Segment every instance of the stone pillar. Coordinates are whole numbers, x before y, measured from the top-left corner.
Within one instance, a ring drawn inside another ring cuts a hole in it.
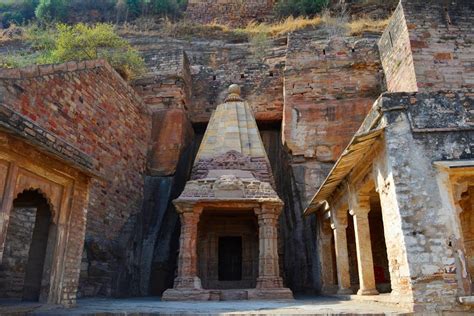
[[[279,274],[278,245],[278,230],[277,232],[278,219],[282,206],[280,205],[267,205],[265,204],[255,210],[258,217],[259,231],[259,275],[257,279],[257,289],[276,288],[283,288],[283,281]]]
[[[350,279],[349,264],[349,260],[347,242],[346,232],[347,226],[347,222],[341,221],[334,221],[331,225],[334,235],[336,258],[337,272],[338,284],[339,288],[337,294],[352,294]]]
[[[181,222],[180,247],[178,261],[178,274],[174,282],[174,289],[202,289],[200,278],[197,275],[197,243],[198,223],[202,209],[197,207],[183,207],[179,209]]]
[[[351,204],[350,214],[353,215],[356,242],[357,256],[360,290],[356,293],[359,295],[375,295],[379,294],[376,288],[372,252],[369,221],[368,214],[370,211],[370,206],[369,197],[365,196],[361,198],[360,196],[352,200],[356,202]]]
[[[335,278],[334,263],[335,265],[333,254],[333,245],[332,241],[333,233],[329,219],[319,216],[318,219],[318,224],[319,229],[318,240],[319,246],[318,244],[321,269],[321,277],[322,287],[321,292],[324,294],[335,294],[338,289],[337,282]]]

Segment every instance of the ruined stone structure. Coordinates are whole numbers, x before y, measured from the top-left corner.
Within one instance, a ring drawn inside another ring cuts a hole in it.
[[[181,219],[180,254],[178,260],[178,274],[174,282],[174,288],[164,292],[163,300],[210,300],[237,299],[282,299],[292,298],[291,290],[284,288],[279,271],[277,227],[283,204],[272,186],[273,182],[270,165],[254,118],[249,107],[240,97],[240,86],[231,84],[225,103],[219,105],[211,118],[197,155],[191,176],[192,180],[187,182],[183,192],[174,202]]]
[[[140,50],[148,66],[147,74],[127,84],[105,62],[94,61],[0,71],[0,161],[1,233],[0,296],[72,305],[77,296],[130,296],[163,295],[165,299],[240,299],[290,297],[292,293],[358,294],[368,300],[379,293],[389,302],[420,312],[468,311],[473,271],[472,185],[473,94],[472,1],[401,1],[383,35],[334,36],[323,27],[300,30],[268,41],[261,48],[239,38],[181,40],[146,34],[128,34],[127,39]],[[256,11],[237,15],[234,1],[191,1],[187,14],[197,21],[215,15],[244,25]],[[228,96],[227,89],[234,82],[241,87],[240,96]],[[272,2],[256,1],[262,10]]]
[[[108,64],[102,61],[85,62],[0,71],[0,98],[1,156],[0,190],[2,198],[0,244],[2,251],[0,297],[35,299],[46,302],[67,305],[75,303],[82,257],[87,256],[89,267],[93,267],[100,253],[91,251],[83,254],[84,239],[95,247],[115,247],[116,238],[122,232],[131,214],[138,212],[142,203],[143,174],[150,131],[149,119],[139,97]],[[89,276],[88,284],[103,284],[109,276],[101,272]],[[107,265],[102,261],[97,269],[115,269],[119,259],[109,255]],[[95,286],[92,295],[99,294]],[[18,253],[19,242],[23,249]]]
[[[434,29],[421,33],[412,21],[419,15],[418,4],[406,2],[399,5],[379,44],[388,91],[380,96],[369,112],[360,128],[342,154],[313,199],[305,213],[317,212],[321,240],[320,255],[336,253],[321,265],[325,292],[336,291],[341,294],[376,295],[380,292],[389,292],[391,302],[408,306],[415,312],[435,312],[459,310],[469,310],[472,303],[472,255],[470,210],[472,209],[471,188],[473,184],[473,117],[474,103],[472,87],[472,67],[466,66],[473,57],[472,46],[468,48],[452,39],[451,34],[467,34],[467,29],[474,21],[472,17],[472,5],[460,2],[444,7],[437,3],[433,4],[433,14],[425,14],[425,23]],[[388,274],[389,287],[377,275],[378,270]],[[355,239],[355,252],[351,252],[350,239]],[[350,268],[351,262],[357,262],[357,271]]]

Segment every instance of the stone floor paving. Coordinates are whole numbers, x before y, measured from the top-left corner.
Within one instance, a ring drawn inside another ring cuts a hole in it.
[[[343,300],[331,297],[300,297],[296,300],[278,301],[231,301],[209,302],[163,302],[157,297],[122,299],[103,299],[99,298],[85,299],[79,299],[76,307],[70,309],[48,306],[42,306],[37,303],[21,303],[9,301],[0,301],[0,315],[71,315],[75,316],[90,315],[104,316],[115,315],[222,315],[266,315],[270,314],[289,315],[301,314],[308,315],[408,315],[403,309],[378,303],[350,300]]]

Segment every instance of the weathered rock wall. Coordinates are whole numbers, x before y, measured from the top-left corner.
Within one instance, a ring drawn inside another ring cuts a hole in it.
[[[293,155],[325,162],[335,161],[360,125],[371,106],[381,91],[381,65],[375,39],[339,38],[327,39],[316,33],[304,32],[290,34],[286,59],[284,91],[285,98],[283,128],[283,136],[284,144]]]
[[[153,95],[162,91],[158,86],[147,86],[166,78],[184,83],[173,87],[174,91],[182,91],[168,98],[168,105],[156,107],[150,102],[151,109],[155,112],[150,170],[155,175],[174,177],[174,172],[180,172],[175,163],[186,146],[184,142],[186,116],[196,126],[204,127],[216,105],[223,101],[228,87],[232,82],[242,86],[242,95],[255,111],[257,121],[263,126],[262,135],[266,145],[280,196],[285,200],[285,207],[280,223],[280,253],[282,272],[288,287],[297,292],[320,291],[320,261],[317,257],[314,218],[302,218],[303,209],[331,168],[332,164],[359,126],[369,108],[380,92],[381,68],[375,38],[364,40],[354,38],[334,39],[319,30],[307,30],[291,34],[289,41],[281,39],[267,41],[259,54],[255,52],[255,43],[234,43],[222,40],[195,40],[191,42],[171,39],[134,36],[129,39],[144,55],[150,71],[146,82],[138,80],[133,84],[145,99],[154,99]],[[161,280],[170,280],[173,269],[162,262],[172,258],[160,251],[160,272],[152,272],[152,279],[159,283],[153,291],[162,292],[165,281],[157,281],[156,277],[161,275]],[[192,91],[188,102],[181,102],[181,95],[188,90]],[[279,125],[283,118],[283,102],[290,115],[284,115],[283,130]],[[181,62],[181,55],[184,48],[189,64]],[[169,239],[171,235],[159,235],[157,243]],[[190,73],[190,80],[183,80],[186,73]],[[281,142],[282,131],[285,143]],[[299,115],[290,114],[300,111]]]
[[[281,121],[283,106],[283,70],[286,51],[286,39],[264,41],[262,48],[248,43],[234,43],[222,40],[199,39],[191,41],[149,36],[141,36],[135,35],[128,38],[132,45],[138,48],[143,55],[150,71],[144,80],[137,80],[133,84],[137,91],[154,110],[156,103],[158,108],[185,108],[192,123],[203,124],[207,123],[213,110],[224,100],[228,86],[233,83],[239,84],[242,89],[242,95],[252,107],[258,121]],[[181,58],[174,58],[184,51],[189,64],[179,62]],[[180,96],[187,96],[188,90],[192,94],[188,101]],[[166,90],[162,89],[161,81],[166,82]],[[173,91],[171,94],[165,91]]]
[[[94,171],[103,176],[103,181],[93,181],[91,186],[87,219],[85,255],[81,273],[81,293],[88,295],[110,295],[112,291],[112,282],[116,269],[115,264],[117,260],[116,243],[134,214],[141,210],[144,184],[143,179],[146,163],[148,145],[150,137],[151,121],[138,96],[109,65],[102,61],[78,62],[56,65],[36,66],[25,69],[3,70],[0,74],[0,102],[6,104],[32,120],[37,124],[61,138],[68,144],[82,151],[94,159]],[[77,233],[78,243],[82,246],[82,235]],[[66,146],[62,150],[66,155],[71,149]],[[32,130],[27,132],[36,133]]]
[[[312,168],[314,164],[308,163],[309,166],[293,162],[291,157],[285,149],[281,141],[281,129],[277,127],[262,127],[260,131],[272,168],[278,194],[285,204],[279,223],[279,248],[280,270],[286,286],[290,287],[295,293],[308,292],[318,292],[321,286],[319,260],[316,248],[316,242],[315,221],[314,217],[302,217],[306,197],[315,193],[310,185],[311,181],[317,181],[321,183],[323,179],[319,179]],[[323,173],[329,172],[331,164],[315,167],[316,170],[326,168]]]
[[[145,180],[144,200],[141,212],[137,215],[134,225],[130,227],[128,239],[124,239],[122,252],[124,255],[120,263],[117,281],[115,285],[117,296],[136,296],[161,295],[164,290],[173,286],[177,261],[177,254],[179,243],[180,224],[178,215],[174,206],[171,202],[180,195],[189,176],[194,158],[202,135],[194,137],[176,161],[175,173],[165,176],[146,175]]]
[[[221,0],[217,1],[211,0],[189,0],[187,8],[186,15],[190,20],[201,23],[208,23],[215,22],[235,26],[246,26],[250,21],[261,22],[271,20],[275,0],[248,0],[244,1],[240,0]]]

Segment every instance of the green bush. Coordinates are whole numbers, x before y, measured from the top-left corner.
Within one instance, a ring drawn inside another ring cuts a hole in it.
[[[36,7],[35,14],[38,20],[42,22],[58,21],[62,21],[65,19],[67,11],[67,5],[66,0],[40,0],[38,6]]]
[[[128,12],[128,17],[133,18],[140,16],[149,15],[155,15],[171,17],[179,17],[186,7],[187,3],[187,0],[126,0],[126,4]]]
[[[282,18],[290,16],[296,17],[299,16],[312,16],[322,11],[328,4],[328,0],[279,0],[275,7],[275,11],[278,16]]]
[[[182,11],[183,10],[184,10],[187,3],[187,1],[177,0],[151,0],[149,5],[150,5],[151,12],[150,13],[157,15],[169,16],[174,17],[179,16]]]
[[[44,52],[38,60],[38,63],[56,63],[74,60],[78,61],[101,58],[106,59],[125,79],[130,79],[140,74],[144,71],[144,61],[136,50],[132,48],[128,42],[115,33],[114,27],[110,24],[99,23],[94,26],[90,26],[80,23],[73,26],[62,24],[56,25],[57,34],[53,37],[54,43],[51,47],[47,40],[42,41],[46,43]]]
[[[31,20],[35,17],[35,10],[40,0],[23,0],[21,1],[16,1],[10,2],[0,3],[0,21],[4,27],[8,27],[12,24],[20,25],[25,23]]]

